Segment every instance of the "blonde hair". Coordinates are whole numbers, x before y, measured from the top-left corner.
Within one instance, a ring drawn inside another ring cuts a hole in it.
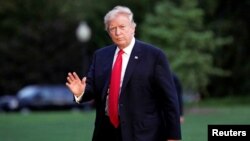
[[[120,14],[122,14],[127,15],[130,21],[131,21],[131,24],[135,29],[136,25],[136,24],[133,19],[133,14],[129,8],[124,6],[117,6],[115,7],[106,14],[104,18],[105,30],[108,31],[109,21],[113,19],[116,16]]]

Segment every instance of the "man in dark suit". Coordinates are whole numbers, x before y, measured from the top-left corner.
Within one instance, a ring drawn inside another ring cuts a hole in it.
[[[151,45],[138,40],[134,38],[135,29],[136,25],[133,19],[133,14],[128,7],[117,6],[106,14],[104,21],[106,29],[114,44],[103,48],[96,51],[94,55],[92,64],[86,77],[80,79],[76,73],[68,73],[66,84],[74,95],[75,99],[78,103],[94,99],[96,104],[96,115],[93,141],[101,141],[105,140],[110,141],[169,141],[180,140],[181,136],[179,114],[178,100],[171,73],[168,62],[163,52],[159,49]]]

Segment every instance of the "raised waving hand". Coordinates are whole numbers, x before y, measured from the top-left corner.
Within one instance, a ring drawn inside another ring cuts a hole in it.
[[[78,75],[74,72],[73,73],[69,72],[67,78],[66,86],[67,86],[74,95],[74,96],[78,97],[82,95],[84,93],[86,85],[86,77],[83,77],[81,80]]]

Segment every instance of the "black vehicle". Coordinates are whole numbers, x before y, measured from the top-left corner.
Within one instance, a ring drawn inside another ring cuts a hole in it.
[[[83,109],[89,109],[92,107],[92,103],[88,103],[80,104],[75,103],[73,96],[69,90],[65,85],[30,85],[32,86],[27,86],[22,89],[17,93],[17,97],[19,102],[19,108],[21,111],[40,110],[53,110],[78,109],[82,110]]]
[[[17,99],[14,95],[3,95],[5,96],[1,96],[0,99],[0,112],[9,112],[16,111],[18,109],[19,105],[19,103]]]

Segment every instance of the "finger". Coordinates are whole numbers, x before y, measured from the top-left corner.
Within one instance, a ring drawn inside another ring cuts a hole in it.
[[[71,85],[71,84],[66,82],[66,85],[71,92],[73,95],[74,93],[72,92]]]
[[[73,81],[70,77],[67,77],[67,81],[70,83],[74,82]]]
[[[73,71],[73,75],[75,79],[80,80],[80,79],[76,73],[74,72]]]
[[[71,82],[75,81],[79,81],[80,80],[78,76],[74,71],[73,73],[69,73],[69,78],[71,81]]]
[[[71,81],[71,82],[75,79],[73,75],[71,75],[73,74],[69,72],[68,75],[67,79]]]
[[[73,77],[72,73],[69,72],[68,75],[67,79],[71,84],[73,82],[75,78]]]
[[[67,82],[65,83],[68,88],[70,89],[70,83]]]
[[[85,84],[86,83],[86,79],[88,78],[84,77],[83,76],[82,83],[83,84]]]

